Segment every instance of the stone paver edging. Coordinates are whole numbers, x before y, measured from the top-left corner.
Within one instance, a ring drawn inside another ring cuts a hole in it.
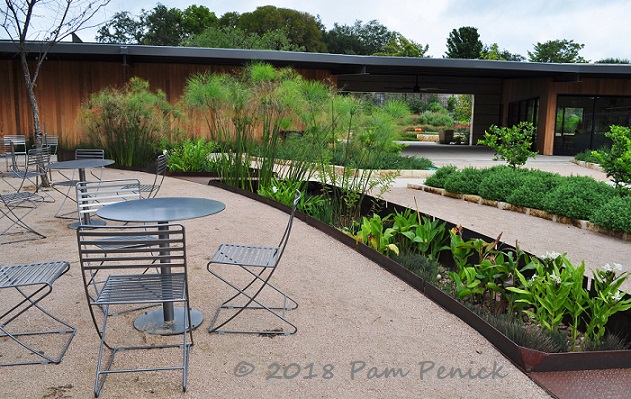
[[[499,209],[523,213],[527,215],[534,216],[549,220],[554,222],[573,225],[578,228],[610,236],[626,241],[631,241],[631,234],[609,230],[596,225],[590,221],[584,220],[574,219],[563,216],[552,214],[542,210],[531,208],[517,206],[509,203],[485,199],[477,195],[463,194],[450,192],[443,189],[424,185],[412,184],[408,184],[407,188],[412,189],[421,190],[426,192],[463,200],[473,203],[495,207]]]

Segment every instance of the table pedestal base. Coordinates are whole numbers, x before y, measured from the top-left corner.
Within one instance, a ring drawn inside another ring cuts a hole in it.
[[[180,334],[183,332],[185,313],[186,312],[185,307],[174,307],[174,320],[169,322],[165,322],[162,308],[155,309],[144,313],[137,318],[134,322],[134,326],[137,330],[156,335],[171,335]],[[193,330],[203,323],[203,314],[199,311],[191,309],[191,321]]]

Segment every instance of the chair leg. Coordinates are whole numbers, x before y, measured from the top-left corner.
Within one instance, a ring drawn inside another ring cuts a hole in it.
[[[33,234],[36,236],[22,239],[5,241],[1,241],[0,245],[4,244],[41,239],[46,238],[45,235],[37,231],[22,220],[37,207],[34,205],[32,206],[7,206],[0,210],[0,220],[6,217],[9,221],[10,225],[2,231],[0,232],[0,236],[12,236],[22,234]],[[14,208],[26,209],[26,212],[19,216],[15,213]],[[10,232],[14,227],[18,227],[21,231]]]
[[[18,287],[14,287],[22,296],[24,299],[0,316],[0,337],[8,337],[34,355],[38,357],[38,360],[18,362],[6,362],[0,363],[0,366],[21,365],[37,364],[60,363],[76,333],[76,329],[72,326],[53,315],[40,306],[39,302],[49,294],[53,289],[48,286],[43,286],[29,294]],[[30,309],[37,309],[45,316],[65,328],[57,329],[48,329],[36,331],[32,331],[10,332],[8,327],[10,323]],[[57,357],[46,355],[42,348],[35,348],[24,341],[21,337],[36,336],[43,335],[69,335]]]
[[[216,272],[208,268],[209,272],[238,292],[220,305],[211,321],[209,332],[226,333],[252,333],[268,335],[279,335],[277,334],[289,335],[294,334],[297,330],[297,326],[286,318],[285,312],[296,309],[298,306],[297,302],[281,290],[269,283],[273,270],[268,274],[266,278],[261,278],[266,270],[261,270],[258,274],[253,272],[246,267],[238,265],[254,277],[248,284],[241,288],[224,278]],[[282,332],[271,330],[233,330],[221,329],[226,325],[236,318],[245,310],[266,310],[284,323],[291,327],[291,330]],[[268,306],[257,299],[258,295],[268,286],[282,296],[282,306]],[[219,316],[222,310],[236,310],[234,313],[221,323],[217,324]],[[230,304],[240,298],[245,298],[246,302],[245,305],[236,305]],[[261,285],[250,290],[256,282]],[[255,291],[249,294],[248,290]]]
[[[187,388],[187,378],[190,353],[193,342],[192,328],[190,321],[191,317],[189,303],[184,302],[187,310],[183,319],[182,334],[182,344],[176,344],[152,345],[130,346],[113,346],[107,343],[106,337],[107,327],[107,319],[115,314],[122,313],[110,313],[109,304],[105,303],[100,304],[96,302],[92,302],[91,310],[93,320],[97,326],[94,312],[92,307],[99,307],[102,311],[103,320],[100,327],[97,327],[97,332],[101,339],[98,356],[95,376],[94,391],[95,397],[99,397],[105,383],[106,378],[110,374],[129,372],[161,371],[174,370],[182,370],[183,374],[182,381],[182,390],[185,392]],[[129,369],[112,369],[117,354],[124,351],[162,349],[167,348],[180,348],[182,351],[182,366],[171,366],[148,368],[148,367]],[[110,352],[108,357],[104,362],[103,358],[106,352]]]

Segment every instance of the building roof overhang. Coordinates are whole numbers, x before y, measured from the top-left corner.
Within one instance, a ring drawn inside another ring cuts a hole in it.
[[[425,84],[431,84],[431,78],[442,79],[448,78],[491,79],[517,79],[550,78],[556,81],[577,81],[588,78],[611,79],[631,79],[631,64],[566,64],[436,58],[418,58],[348,55],[277,51],[133,45],[86,43],[60,42],[51,48],[46,57],[51,60],[90,61],[136,63],[173,63],[242,66],[253,61],[263,61],[279,67],[291,67],[299,69],[325,70],[338,77],[338,83],[343,84],[346,79],[353,81],[361,80],[362,76],[369,80],[391,77],[407,77],[412,79],[420,77]],[[17,57],[17,47],[12,41],[0,40],[0,59],[8,59]],[[41,42],[28,42],[29,56],[36,57],[40,54],[45,44]]]

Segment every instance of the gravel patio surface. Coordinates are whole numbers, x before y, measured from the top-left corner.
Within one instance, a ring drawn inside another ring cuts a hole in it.
[[[304,398],[549,398],[549,394],[518,369],[473,329],[364,257],[297,219],[283,259],[273,282],[299,302],[299,307],[287,315],[298,327],[298,332],[292,336],[222,335],[208,333],[209,321],[220,302],[233,292],[206,271],[206,263],[221,242],[246,242],[254,244],[276,244],[288,219],[286,214],[271,207],[215,187],[167,177],[159,196],[186,196],[210,198],[224,202],[227,208],[217,215],[181,222],[186,227],[191,305],[205,315],[204,323],[194,332],[195,344],[191,353],[187,393],[181,392],[181,372],[128,373],[109,376],[102,393],[102,398],[258,398],[263,397]],[[52,192],[58,202],[41,206],[25,220],[46,235],[45,239],[0,246],[2,265],[61,259],[71,262],[71,270],[56,282],[53,292],[41,305],[77,328],[77,334],[60,364],[4,367],[0,369],[0,398],[91,398],[99,340],[91,321],[82,287],[75,232],[66,226],[70,221],[53,217],[61,201],[60,194]],[[462,202],[457,203],[404,188],[394,188],[387,197],[406,204],[416,197],[423,210],[492,235],[502,231],[507,242],[517,239],[529,250],[565,250],[573,257],[593,252],[593,261],[617,261],[611,257],[621,250],[621,244],[604,238],[595,245],[582,236],[594,234],[539,220]],[[168,338],[145,337],[131,325],[138,313],[121,316],[121,328],[113,333],[119,338],[161,341]],[[163,361],[168,357],[177,362],[177,354],[169,353],[154,355],[143,353],[125,359],[133,365]],[[103,176],[107,179],[137,177],[146,182],[151,181],[151,175],[107,168]],[[20,356],[21,350],[4,337],[0,342],[0,355],[4,361]],[[4,306],[15,293],[1,290],[0,303]],[[57,341],[53,339],[44,342],[44,350],[54,352]],[[271,329],[284,327],[272,319],[263,322]],[[38,318],[34,315],[24,319],[27,324],[37,324]]]

